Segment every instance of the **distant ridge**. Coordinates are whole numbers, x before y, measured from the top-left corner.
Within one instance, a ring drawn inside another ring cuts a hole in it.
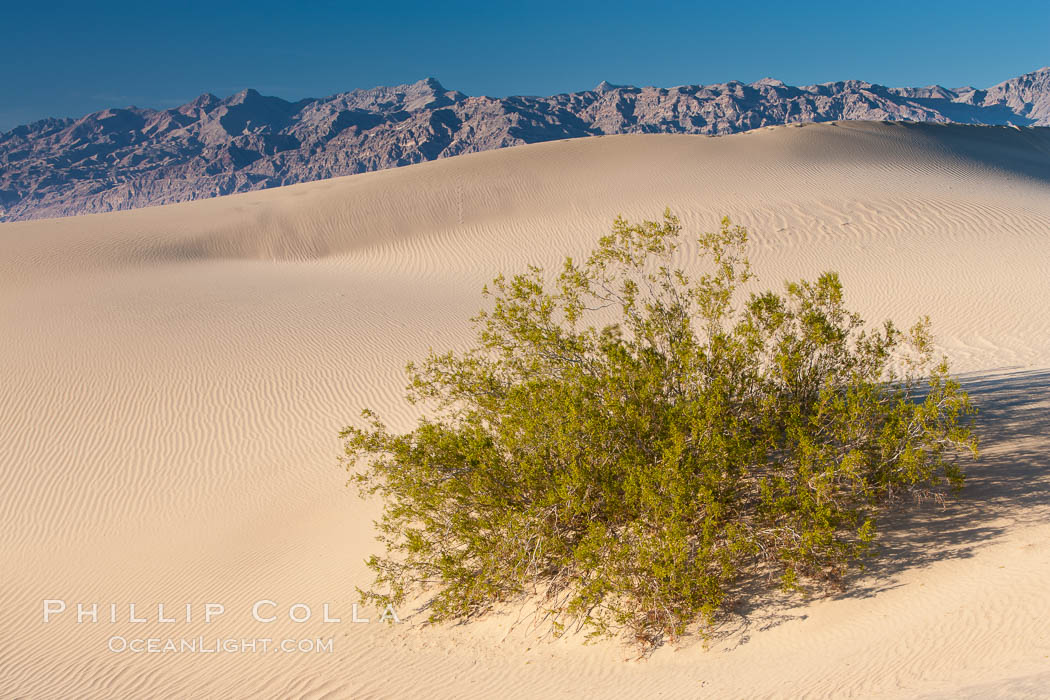
[[[603,81],[594,90],[553,96],[473,97],[445,88],[432,77],[407,85],[351,91],[324,98],[290,102],[249,89],[223,99],[207,93],[175,109],[111,108],[76,119],[44,119],[0,134],[0,222],[110,211],[199,199],[363,172],[514,145],[603,134],[643,133],[728,134],[771,125],[840,120],[889,120],[1050,127],[1050,68],[1043,68],[984,89],[931,87],[892,88],[856,80],[795,87],[769,77],[749,84],[738,82],[665,88],[619,86]]]

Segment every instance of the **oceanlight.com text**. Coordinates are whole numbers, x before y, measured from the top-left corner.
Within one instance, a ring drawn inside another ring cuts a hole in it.
[[[263,638],[208,638],[203,636],[178,638],[131,638],[120,636],[112,636],[107,642],[108,651],[115,653],[137,654],[233,654],[256,653],[301,654],[332,653],[334,649],[334,638],[287,638],[283,639]]]

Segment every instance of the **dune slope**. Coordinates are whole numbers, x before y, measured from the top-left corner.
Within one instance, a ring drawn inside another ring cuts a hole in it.
[[[1050,667],[1050,600],[1050,422],[1050,129],[844,123],[765,129],[723,138],[653,135],[602,137],[519,147],[315,183],[137,211],[0,225],[0,469],[5,483],[0,502],[0,697],[640,697],[759,697],[1038,696]],[[713,228],[724,213],[752,229],[751,260],[763,284],[839,270],[851,305],[872,322],[931,316],[937,338],[983,408],[985,458],[960,502],[899,517],[885,539],[885,555],[850,595],[773,602],[727,623],[707,648],[694,642],[638,662],[615,641],[585,646],[580,636],[551,641],[514,613],[469,626],[423,628],[410,609],[402,626],[351,623],[354,587],[370,581],[362,561],[374,548],[371,523],[379,508],[345,490],[336,432],[368,405],[404,429],[417,415],[401,398],[403,363],[433,349],[463,348],[482,284],[494,275],[587,252],[615,215],[655,217],[669,205],[692,232]],[[334,638],[332,653],[135,653],[108,649],[115,638]],[[273,600],[277,621],[260,624],[249,611],[256,600]],[[99,603],[99,623],[77,622],[75,604]],[[43,623],[43,600],[65,600],[68,610]],[[287,619],[290,606],[308,604],[314,615],[301,625]],[[224,604],[225,612],[204,623],[206,603]],[[158,621],[157,603],[179,615],[173,624]],[[322,604],[343,621],[323,623]],[[129,621],[130,602],[147,622]]]

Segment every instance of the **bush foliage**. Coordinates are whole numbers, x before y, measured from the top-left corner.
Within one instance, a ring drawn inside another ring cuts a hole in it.
[[[841,577],[873,543],[879,509],[902,495],[950,493],[964,483],[957,456],[977,453],[970,399],[950,376],[946,360],[935,361],[927,318],[903,333],[890,322],[872,330],[844,307],[843,289],[835,272],[744,298],[738,287],[752,277],[744,252],[747,232],[724,219],[718,232],[701,235],[697,245],[708,271],[695,277],[671,266],[682,226],[668,210],[662,220],[631,224],[620,217],[583,264],[568,259],[553,283],[537,267],[486,288],[491,308],[475,317],[477,343],[463,354],[434,354],[409,368],[408,400],[425,402],[431,415],[407,433],[390,432],[372,411],[363,412],[368,427],[345,427],[345,464],[364,493],[381,495],[385,507],[378,527],[385,554],[368,560],[376,575],[374,590],[361,592],[365,601],[398,605],[407,595],[426,590],[431,620],[472,618],[510,600],[537,595],[556,626],[578,623],[600,634],[622,633],[646,646],[677,637],[692,626],[703,633],[742,591],[778,583],[791,587]],[[616,324],[588,325],[595,313],[620,317]]]

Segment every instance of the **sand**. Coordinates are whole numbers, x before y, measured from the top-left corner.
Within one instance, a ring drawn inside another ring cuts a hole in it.
[[[0,225],[0,474],[0,697],[56,698],[685,697],[1039,697],[1050,683],[1050,284],[1050,134],[1048,130],[930,125],[841,123],[765,129],[722,138],[656,135],[602,137],[519,147],[356,176],[191,203],[108,214]],[[711,230],[723,213],[752,229],[751,262],[766,285],[831,269],[841,273],[849,303],[872,322],[930,314],[938,341],[982,407],[984,456],[960,502],[899,516],[887,533],[884,555],[848,595],[778,600],[727,621],[710,643],[667,646],[643,660],[615,640],[586,645],[579,635],[553,641],[514,611],[474,625],[425,627],[409,607],[402,625],[350,622],[355,585],[366,585],[376,506],[345,489],[336,432],[369,405],[397,428],[409,427],[418,411],[401,400],[404,363],[433,349],[464,348],[482,284],[496,273],[586,252],[616,214],[652,218],[671,206],[690,231]],[[110,651],[115,639],[198,638],[334,639],[331,653],[142,653]],[[99,603],[99,623],[76,623],[76,604]],[[277,622],[253,620],[252,604],[272,599]],[[293,604],[310,605],[313,617],[300,625],[287,619]],[[43,623],[45,599],[63,600],[68,609]],[[202,620],[208,602],[226,607],[210,624]],[[178,618],[159,623],[158,602]],[[321,621],[323,603],[342,622]],[[147,622],[129,621],[129,603]]]

